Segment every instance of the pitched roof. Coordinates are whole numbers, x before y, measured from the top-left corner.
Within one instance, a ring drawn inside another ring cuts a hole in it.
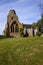
[[[31,24],[23,24],[24,29],[26,26],[27,29],[30,28],[28,29],[33,28],[35,27]]]

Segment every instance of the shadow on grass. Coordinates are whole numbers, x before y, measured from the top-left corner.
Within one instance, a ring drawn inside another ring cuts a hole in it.
[[[4,36],[5,35],[0,35],[0,40],[3,39],[9,38],[13,38],[15,37],[10,37],[12,36],[8,37]]]
[[[8,37],[3,36],[5,35],[0,35],[0,39],[4,39]]]

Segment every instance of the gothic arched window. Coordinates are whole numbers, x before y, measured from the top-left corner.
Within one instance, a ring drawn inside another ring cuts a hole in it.
[[[11,25],[11,32],[15,32],[15,26],[16,22],[14,21]]]
[[[15,32],[18,32],[19,31],[18,24],[16,24],[15,28]]]

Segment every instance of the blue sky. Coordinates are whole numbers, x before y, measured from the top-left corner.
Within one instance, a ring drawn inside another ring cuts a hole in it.
[[[36,22],[41,18],[40,14],[41,16],[41,13],[39,5],[41,3],[43,3],[43,0],[0,0],[0,34],[3,34],[3,31],[5,27],[5,25],[7,21],[7,16],[10,9],[14,9],[16,12],[20,22],[26,24],[33,24],[31,23]]]

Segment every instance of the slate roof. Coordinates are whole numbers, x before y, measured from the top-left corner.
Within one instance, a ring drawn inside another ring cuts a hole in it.
[[[35,27],[31,24],[23,24],[23,28],[25,28],[30,29]]]

